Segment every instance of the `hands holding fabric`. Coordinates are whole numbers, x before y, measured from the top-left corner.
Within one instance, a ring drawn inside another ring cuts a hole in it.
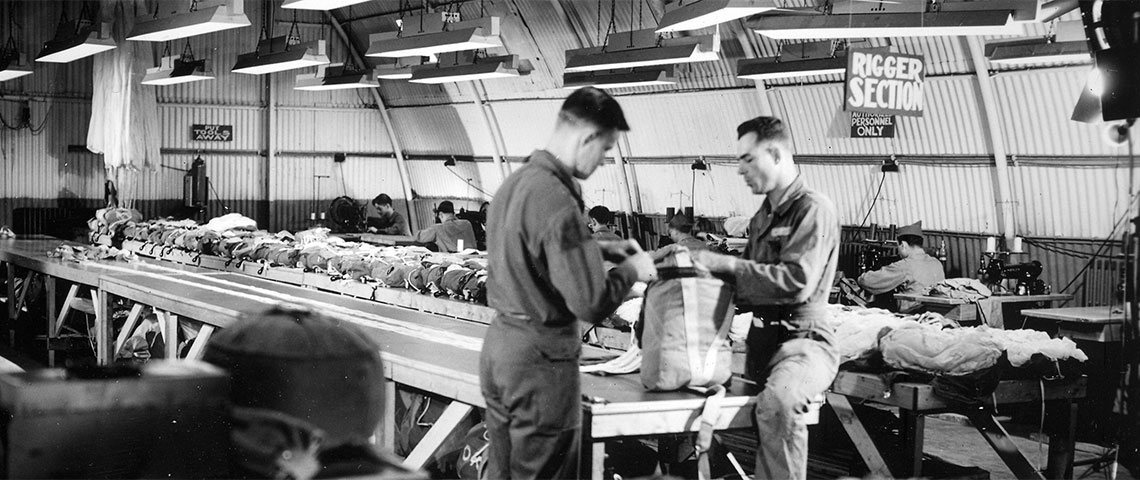
[[[634,240],[625,240],[621,241],[599,241],[604,260],[619,264],[630,264],[637,272],[639,281],[647,282],[656,279],[657,273],[653,260],[648,253],[644,251],[638,242]]]

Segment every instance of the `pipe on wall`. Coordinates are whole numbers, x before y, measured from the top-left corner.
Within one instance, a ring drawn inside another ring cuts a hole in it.
[[[1006,150],[1001,128],[1001,120],[997,111],[992,79],[987,68],[983,45],[981,39],[972,36],[966,38],[969,48],[981,96],[980,105],[984,113],[983,126],[988,134],[994,158],[994,192],[997,220],[1001,232],[1009,242],[1016,236]]]
[[[408,221],[410,230],[419,230],[419,222],[411,206],[413,202],[413,193],[410,183],[410,172],[401,145],[392,125],[391,118],[377,87],[368,89],[376,103],[394,152],[406,200]],[[355,60],[360,65],[367,65],[357,49],[348,37],[341,24],[331,12],[326,11],[325,13],[337,34]]]

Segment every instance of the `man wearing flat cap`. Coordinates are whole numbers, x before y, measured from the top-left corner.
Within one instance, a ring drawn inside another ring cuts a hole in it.
[[[692,233],[693,223],[684,213],[676,213],[667,223],[668,231],[668,235],[673,243],[664,247],[658,249],[651,254],[655,261],[665,257],[676,246],[684,247],[691,251],[700,250],[707,250],[708,246],[705,242],[697,238]]]
[[[439,217],[440,223],[421,230],[415,235],[414,242],[421,244],[434,244],[439,252],[456,252],[470,248],[476,248],[477,244],[473,228],[470,222],[456,217],[453,203],[449,201],[442,201],[435,210]]]
[[[903,258],[878,270],[866,272],[857,279],[857,283],[866,290],[877,295],[890,292],[922,295],[931,286],[945,279],[944,267],[939,260],[927,254],[923,247],[924,239],[920,221],[900,228],[897,235],[899,256]],[[911,313],[922,305],[917,302],[898,300],[898,311],[902,313]]]

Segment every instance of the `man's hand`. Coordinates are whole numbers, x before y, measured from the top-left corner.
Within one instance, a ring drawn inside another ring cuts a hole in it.
[[[635,240],[628,240],[623,242],[612,242],[625,244],[625,259],[620,263],[632,265],[637,272],[637,281],[648,282],[657,279],[657,271],[652,258],[641,247]]]
[[[368,233],[377,233],[378,231],[379,230],[375,227],[368,227],[367,230]]]
[[[598,245],[602,250],[602,259],[608,262],[619,263],[624,262],[626,258],[632,255],[632,250],[629,245],[630,240],[599,240]]]
[[[731,256],[719,254],[703,250],[691,251],[691,257],[695,263],[702,265],[712,273],[735,274],[735,268],[736,258]]]

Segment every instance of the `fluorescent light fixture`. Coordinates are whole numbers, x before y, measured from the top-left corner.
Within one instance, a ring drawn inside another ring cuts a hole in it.
[[[128,35],[126,40],[161,42],[247,26],[251,24],[244,12],[244,0],[198,0],[196,10],[190,11],[193,2],[189,0],[183,0],[175,2],[167,2],[166,5],[178,5],[179,10],[158,12],[166,15],[155,18],[151,15],[141,16]]]
[[[117,47],[110,33],[111,23],[96,23],[92,24],[85,21],[78,20],[62,24],[53,40],[45,42],[44,46],[36,60],[38,62],[61,63],[67,63],[94,55]]]
[[[771,15],[761,16],[749,24],[757,33],[777,40],[883,37],[1000,35],[1014,35],[1024,33],[1023,23],[1015,22],[1009,10],[955,11],[931,13],[886,14],[814,15]]]
[[[231,71],[235,73],[253,74],[258,75],[314,66],[324,65],[330,63],[326,50],[326,40],[316,40],[293,45],[287,45],[287,36],[281,36],[259,42],[257,51],[240,55],[237,62]]]
[[[718,24],[769,11],[778,8],[774,0],[699,0],[683,5],[678,8],[666,11],[660,22],[656,31],[660,33],[692,30],[710,27]]]
[[[371,0],[285,0],[281,8],[290,9],[323,10],[326,11],[367,2]]]
[[[621,69],[719,60],[719,35],[711,35],[665,39],[658,40],[653,29],[614,33],[610,35],[605,46],[566,51],[566,73]]]
[[[625,70],[594,72],[565,73],[563,79],[565,89],[574,89],[582,87],[591,86],[602,89],[626,88],[652,86],[675,85],[677,82],[676,65],[669,65]]]
[[[1092,59],[1084,34],[1083,26],[1080,21],[1057,22],[1052,38],[1039,37],[1035,38],[991,41],[986,44],[985,53],[992,64],[1022,65],[1046,62],[1069,63],[1089,63]]]
[[[322,91],[377,87],[379,82],[367,71],[347,71],[343,63],[319,66],[315,74],[303,74],[297,75],[294,90],[315,91]]]
[[[517,54],[476,59],[474,63],[461,63],[457,65],[445,66],[445,61],[436,64],[413,67],[413,77],[409,80],[413,83],[433,84],[515,77],[530,73],[529,61],[519,61]]]
[[[773,79],[792,78],[816,75],[841,74],[846,71],[847,61],[846,54],[834,57],[779,61],[774,57],[754,59],[742,59],[737,61],[737,78],[756,80],[756,81]]]
[[[0,82],[19,78],[33,73],[32,67],[26,62],[26,54],[11,52],[3,58],[0,58]]]
[[[393,58],[415,56],[426,56],[443,53],[492,48],[503,46],[500,36],[500,17],[490,16],[467,21],[448,24],[445,31],[421,33],[411,33],[409,25],[414,25],[417,21],[405,19],[403,32],[387,32],[369,35],[370,46],[365,56]]]
[[[162,86],[214,79],[212,67],[206,59],[198,60],[190,59],[184,62],[180,56],[167,56],[162,58],[160,66],[147,69],[142,84]]]
[[[419,66],[437,63],[438,59],[435,55],[428,57],[405,57],[397,59],[394,63],[383,63],[375,67],[374,72],[375,77],[379,79],[392,80],[406,80],[412,78],[412,68]]]
[[[1101,104],[1101,98],[1104,88],[1104,84],[1102,72],[1094,66],[1089,72],[1086,79],[1086,83],[1082,89],[1070,118],[1074,121],[1093,124],[1103,122],[1103,114]]]
[[[1023,39],[991,42],[986,44],[985,52],[991,63],[1009,65],[1023,65],[1047,62],[1066,63],[1091,63],[1091,55],[1087,47],[1087,42],[1057,42],[1042,38],[1037,39]]]
[[[782,44],[778,56],[754,59],[742,59],[737,62],[737,77],[759,81],[764,80],[844,73],[847,65],[846,49],[842,49],[831,40]]]

